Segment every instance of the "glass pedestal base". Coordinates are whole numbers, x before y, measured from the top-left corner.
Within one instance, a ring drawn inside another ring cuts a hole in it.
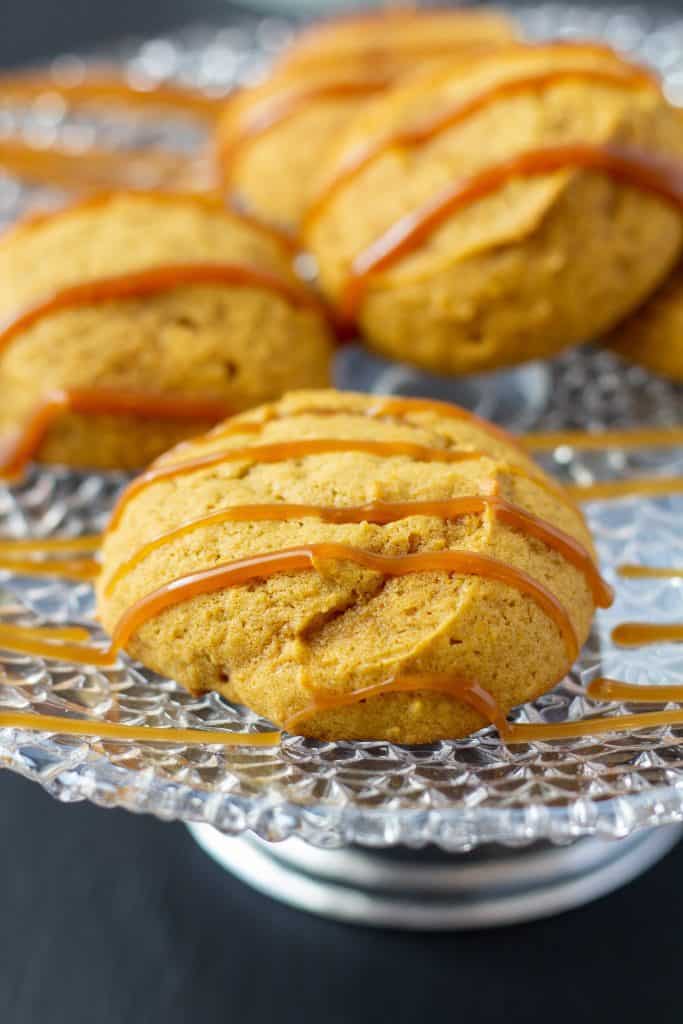
[[[549,399],[551,386],[551,373],[547,365],[542,363],[528,363],[505,370],[499,370],[477,375],[451,376],[430,374],[409,365],[394,362],[373,354],[356,344],[339,349],[335,365],[335,384],[338,388],[376,393],[428,398],[454,402],[513,431],[521,432],[531,428],[543,412]]]
[[[225,836],[207,824],[188,824],[188,828],[199,845],[222,866],[259,891],[296,908],[350,924],[418,930],[458,930],[495,927],[549,916],[582,905],[620,887],[661,859],[683,835],[683,825],[641,831],[623,841],[585,838],[561,847],[538,843],[518,850],[492,845],[470,854],[448,854],[434,849],[414,850],[403,848],[376,850],[357,847],[331,850],[319,849],[293,837],[279,843],[267,843],[248,833],[237,838]]]

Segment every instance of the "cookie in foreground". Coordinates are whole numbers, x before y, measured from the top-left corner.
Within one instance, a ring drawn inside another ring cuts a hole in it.
[[[189,194],[114,192],[95,196],[18,224],[0,242],[0,382],[4,397],[0,414],[0,436],[10,445],[5,468],[19,470],[20,455],[77,466],[108,468],[139,468],[181,438],[194,434],[229,414],[277,397],[292,387],[327,385],[332,343],[327,320],[319,303],[292,271],[292,250],[282,237],[225,208],[221,200]],[[18,449],[13,466],[11,447]]]
[[[510,439],[495,427],[445,403],[327,391],[305,391],[229,420],[206,436],[168,453],[123,493],[103,545],[97,612],[110,633],[125,620],[129,626],[126,650],[149,667],[197,692],[214,689],[288,729],[322,739],[382,739],[413,744],[466,735],[487,723],[486,714],[444,687],[420,686],[419,679],[452,679],[493,697],[502,713],[551,689],[566,673],[587,636],[596,604],[605,602],[605,589],[597,573],[591,539],[579,509]]]

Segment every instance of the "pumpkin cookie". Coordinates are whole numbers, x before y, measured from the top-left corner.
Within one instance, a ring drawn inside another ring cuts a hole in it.
[[[552,355],[566,346],[596,338],[640,304],[666,276],[680,251],[681,215],[667,191],[667,172],[656,161],[683,154],[683,124],[647,71],[629,64],[598,43],[519,47],[471,62],[465,69],[434,73],[367,105],[342,140],[305,220],[304,236],[318,258],[322,287],[348,318],[356,318],[370,344],[385,355],[411,361],[431,370],[450,373],[474,372]]]
[[[5,396],[0,413],[0,432],[5,438],[4,469],[18,471],[21,459],[33,454],[45,461],[104,468],[141,466],[174,442],[225,416],[275,397],[292,386],[327,384],[331,342],[326,320],[317,301],[304,288],[291,269],[292,252],[281,238],[224,208],[218,201],[190,195],[111,193],[20,224],[0,242],[0,385]]]
[[[214,689],[290,730],[325,739],[382,739],[415,744],[464,735],[487,724],[484,700],[494,701],[501,713],[550,689],[563,677],[587,636],[596,603],[605,603],[604,587],[596,575],[591,539],[578,508],[510,439],[491,425],[445,403],[327,391],[292,393],[277,403],[233,418],[206,436],[169,453],[124,493],[104,541],[97,610],[105,627],[123,640],[128,653],[195,692]]]
[[[628,319],[617,327],[607,340],[610,348],[629,361],[683,384],[683,263],[679,265],[653,296]]]

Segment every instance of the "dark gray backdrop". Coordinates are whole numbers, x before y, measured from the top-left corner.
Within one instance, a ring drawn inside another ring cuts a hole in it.
[[[210,1024],[233,1021],[243,1024],[358,1024],[464,1022],[471,1024],[602,1021],[606,1024],[680,1018],[680,939],[683,917],[683,847],[640,880],[589,907],[546,922],[488,933],[424,936],[345,928],[288,910],[254,894],[225,875],[196,848],[182,827],[83,805],[59,806],[34,786],[3,771],[0,778],[0,1024]],[[67,50],[83,49],[126,34],[151,34],[195,19],[217,20],[228,16],[229,5],[215,0],[0,0],[0,66],[15,65]]]

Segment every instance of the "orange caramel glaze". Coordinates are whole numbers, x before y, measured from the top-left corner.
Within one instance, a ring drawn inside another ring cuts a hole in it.
[[[67,627],[63,628],[25,627],[0,623],[0,648],[51,659],[98,667],[112,667],[116,662],[116,650],[101,648],[89,643],[75,642],[88,639],[87,631]]]
[[[0,555],[27,554],[41,554],[97,551],[101,543],[101,534],[85,534],[74,537],[60,537],[0,538]]]
[[[114,508],[107,529],[108,533],[117,526],[127,505],[133,497],[158,480],[170,479],[203,469],[231,462],[242,461],[255,464],[276,462],[313,455],[352,452],[361,452],[382,457],[403,456],[426,462],[457,462],[481,458],[484,453],[471,449],[433,448],[405,441],[312,439],[224,449],[203,456],[170,464],[156,463],[148,470],[132,481],[122,493]]]
[[[623,184],[635,187],[657,196],[679,210],[683,209],[683,163],[655,155],[631,146],[574,143],[528,150],[456,182],[438,193],[436,197],[403,217],[359,254],[353,261],[339,300],[340,312],[346,320],[353,320],[359,312],[372,277],[390,267],[420,247],[447,219],[473,203],[494,193],[515,178],[545,175],[571,168],[600,172]]]
[[[612,632],[612,641],[621,646],[639,646],[663,642],[669,642],[678,643],[683,642],[683,624],[669,623],[624,622],[618,625]]]
[[[521,446],[531,451],[551,451],[559,447],[570,447],[579,450],[594,450],[598,451],[608,448],[665,447],[683,444],[683,425],[673,425],[668,427],[640,428],[625,430],[614,430],[590,432],[584,431],[531,432],[520,437]]]
[[[51,426],[67,412],[80,414],[133,416],[138,418],[198,421],[203,423],[224,418],[227,411],[226,403],[218,399],[157,394],[141,391],[93,388],[56,391],[48,394],[17,434],[5,440],[0,451],[0,477],[15,479],[38,452]]]
[[[213,431],[211,436],[220,437],[246,432],[259,434],[265,425],[277,419],[288,418],[298,415],[335,416],[342,412],[351,415],[363,416],[371,419],[392,418],[410,422],[410,414],[428,412],[449,419],[469,422],[498,440],[521,449],[522,445],[517,437],[493,423],[462,407],[448,402],[431,399],[385,396],[373,397],[372,403],[365,408],[342,410],[319,407],[309,407],[293,412],[280,410],[276,407],[268,409],[258,420],[235,420],[219,426]]]
[[[157,742],[186,745],[195,744],[265,747],[276,746],[280,741],[280,733],[276,731],[247,733],[192,728],[186,729],[126,725],[122,723],[44,715],[1,709],[0,714],[0,728],[10,728],[51,733],[60,735],[92,737],[120,742]]]
[[[99,574],[100,566],[94,558],[68,559],[51,559],[47,560],[25,559],[4,556],[0,553],[0,570],[12,571],[22,575],[37,576],[51,576],[80,581],[91,581]]]
[[[658,496],[677,493],[683,493],[683,476],[655,476],[653,477],[636,477],[595,482],[591,484],[573,484],[565,485],[565,489],[568,494],[579,501],[598,500],[613,500],[637,495],[650,496]]]
[[[608,607],[614,598],[611,589],[601,577],[589,552],[574,538],[545,521],[498,497],[478,496],[466,496],[449,500],[415,501],[396,503],[374,502],[359,506],[337,507],[279,503],[231,506],[184,523],[173,530],[158,536],[145,544],[118,568],[107,583],[106,592],[110,593],[119,581],[151,553],[174,540],[207,526],[227,522],[260,521],[288,521],[311,517],[336,524],[369,522],[379,524],[385,524],[416,515],[437,517],[447,520],[469,515],[482,515],[489,509],[494,518],[525,534],[540,540],[558,552],[583,573],[592,592],[595,603],[601,607]]]
[[[669,578],[674,579],[679,578],[683,579],[683,567],[655,567],[636,564],[623,564],[618,566],[617,571],[619,575],[625,578]]]
[[[34,146],[22,139],[0,140],[0,168],[6,172],[35,182],[69,189],[124,188],[143,185],[163,188],[171,186],[205,190],[212,185],[210,168],[200,159],[182,154],[150,148],[142,150],[109,150],[90,147],[84,152],[66,148]]]
[[[72,106],[102,104],[115,104],[150,110],[156,113],[161,106],[177,113],[189,115],[212,122],[220,113],[225,101],[224,97],[214,97],[198,90],[165,83],[156,83],[151,80],[134,83],[113,69],[107,70],[102,69],[90,72],[70,81],[65,77],[40,71],[8,73],[0,76],[0,102],[27,103],[43,97],[59,97]]]
[[[490,693],[477,683],[448,674],[436,673],[404,673],[384,682],[345,693],[332,693],[320,690],[312,691],[313,700],[308,706],[290,718],[284,725],[286,731],[293,732],[300,723],[316,713],[350,706],[391,693],[413,693],[428,692],[437,693],[461,701],[480,713],[489,723],[494,724],[502,735],[506,728],[505,718],[497,703]]]
[[[587,695],[593,699],[608,701],[621,701],[633,703],[650,703],[683,702],[683,685],[649,684],[632,684],[606,677],[602,677],[592,681],[587,688]]]
[[[278,94],[259,104],[247,114],[238,125],[235,136],[218,147],[218,158],[222,171],[227,175],[236,158],[246,146],[304,111],[313,103],[320,100],[333,100],[375,95],[388,87],[391,79],[384,77],[351,80],[327,81],[306,89],[292,90],[284,95]]]
[[[321,312],[322,308],[313,295],[303,288],[271,272],[240,264],[208,263],[182,263],[162,265],[63,287],[5,322],[0,331],[0,352],[19,334],[28,329],[47,316],[65,310],[113,301],[145,297],[192,285],[215,285],[263,289],[275,293],[295,307],[306,308]]]
[[[270,552],[224,563],[177,578],[141,598],[122,615],[112,634],[112,650],[122,650],[141,626],[165,610],[200,595],[213,593],[254,580],[262,580],[280,573],[316,570],[321,561],[345,561],[388,576],[403,576],[416,573],[441,572],[476,576],[499,581],[530,597],[556,625],[564,641],[570,662],[574,660],[578,652],[578,641],[568,613],[557,598],[543,585],[521,570],[482,554],[456,550],[393,556],[375,554],[349,545],[334,543],[319,543]]]
[[[652,88],[655,84],[650,73],[644,68],[624,64],[623,69],[593,68],[565,68],[523,75],[518,78],[496,83],[414,126],[397,131],[357,149],[344,161],[312,203],[305,215],[303,225],[304,233],[308,232],[339,192],[382,155],[394,149],[413,148],[423,145],[502,99],[522,93],[542,91],[562,82],[575,81],[611,85],[623,88]]]

